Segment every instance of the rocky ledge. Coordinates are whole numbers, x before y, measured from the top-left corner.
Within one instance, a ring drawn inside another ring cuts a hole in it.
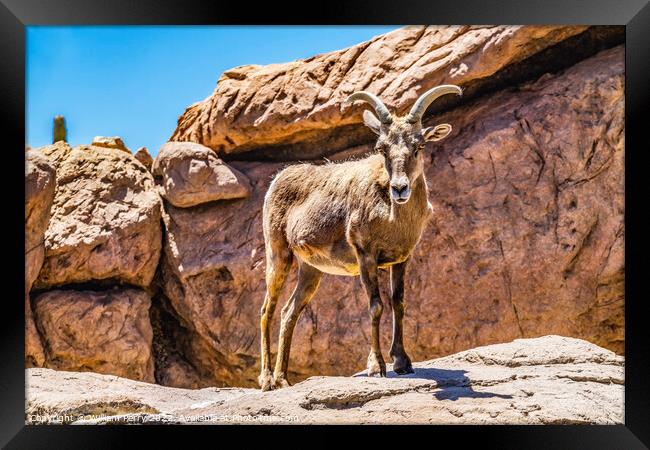
[[[390,370],[387,378],[369,378],[360,373],[350,377],[312,377],[289,388],[266,392],[248,388],[209,388],[193,390],[165,387],[108,375],[85,372],[69,372],[38,368],[27,369],[27,402],[26,421],[31,424],[50,423],[94,424],[105,423],[325,423],[358,424],[381,423],[486,424],[613,424],[624,422],[624,358],[584,340],[551,335],[532,339],[518,339],[513,342],[480,347],[441,358],[414,364],[415,374],[400,377]]]

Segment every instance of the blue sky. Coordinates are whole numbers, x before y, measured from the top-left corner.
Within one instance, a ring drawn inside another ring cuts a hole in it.
[[[95,135],[121,136],[132,151],[145,145],[154,156],[175,129],[178,117],[187,106],[211,94],[221,73],[232,67],[247,64],[265,64],[291,61],[350,46],[397,28],[397,26],[323,26],[313,27],[279,26],[72,26],[59,27],[31,26],[27,28],[26,107],[26,143],[33,147],[51,143],[53,117],[58,114],[65,115],[70,145],[89,143]]]

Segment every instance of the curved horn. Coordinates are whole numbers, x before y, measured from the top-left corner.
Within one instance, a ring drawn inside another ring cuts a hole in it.
[[[410,123],[414,123],[420,120],[429,105],[439,97],[446,94],[456,93],[458,95],[462,95],[462,89],[455,85],[440,85],[429,90],[420,96],[411,109],[406,119]]]
[[[357,100],[361,100],[366,102],[370,104],[374,109],[381,123],[388,124],[392,122],[392,118],[389,111],[386,107],[377,96],[368,92],[363,91],[359,91],[350,95],[345,101],[347,103],[351,103]]]

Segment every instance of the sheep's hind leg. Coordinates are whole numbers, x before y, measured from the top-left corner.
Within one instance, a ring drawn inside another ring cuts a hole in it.
[[[274,374],[273,389],[277,388],[286,387],[290,385],[287,380],[289,358],[292,335],[297,321],[302,311],[312,298],[316,291],[321,280],[322,274],[319,270],[300,261],[299,266],[298,278],[296,286],[290,298],[285,305],[281,313],[281,323],[278,352]]]
[[[390,274],[391,282],[391,302],[393,314],[393,335],[391,347],[389,354],[393,360],[393,368],[394,372],[400,375],[414,373],[411,361],[404,348],[403,342],[404,290],[404,280],[406,268],[408,260],[392,266]]]
[[[273,380],[271,369],[270,332],[270,326],[276,306],[278,298],[281,292],[292,262],[292,254],[288,247],[281,241],[267,243],[266,256],[266,293],[263,305],[260,312],[261,346],[261,371],[258,381],[262,390],[265,391],[272,388]]]

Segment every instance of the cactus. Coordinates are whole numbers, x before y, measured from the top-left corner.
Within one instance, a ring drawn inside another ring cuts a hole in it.
[[[54,117],[53,138],[53,144],[59,141],[63,141],[67,142],[67,131],[64,116],[58,115]]]

